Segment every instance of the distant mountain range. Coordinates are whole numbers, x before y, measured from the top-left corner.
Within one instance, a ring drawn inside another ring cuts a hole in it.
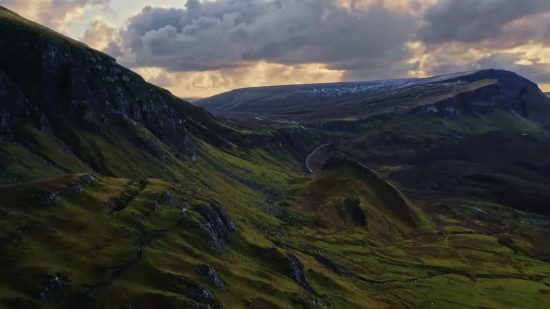
[[[550,159],[543,158],[540,154],[549,152],[550,100],[535,83],[513,72],[498,70],[482,70],[458,73],[422,79],[405,79],[325,84],[279,86],[239,89],[201,100],[197,103],[217,116],[230,118],[248,128],[278,125],[296,126],[327,134],[326,140],[333,142],[332,146],[371,167],[390,165],[401,168],[388,175],[403,187],[416,192],[431,190],[468,194],[490,200],[496,203],[521,209],[550,213],[546,201],[550,199],[550,193],[541,193],[550,188]],[[320,151],[311,159],[318,169],[326,158]],[[541,192],[532,195],[527,192]],[[505,188],[515,188],[512,192]]]
[[[186,97],[184,98],[180,98],[188,102],[192,103],[199,100],[204,99],[200,97]]]
[[[373,117],[393,117],[392,115],[415,114],[418,110],[438,115],[444,118],[451,118],[476,114],[485,114],[495,107],[508,111],[513,111],[521,117],[540,122],[548,122],[550,118],[550,100],[533,82],[512,72],[497,70],[482,70],[457,73],[421,79],[403,79],[357,82],[278,86],[239,89],[200,100],[197,104],[207,109],[215,115],[252,115],[256,117],[282,117],[302,123],[332,120],[367,119]]]

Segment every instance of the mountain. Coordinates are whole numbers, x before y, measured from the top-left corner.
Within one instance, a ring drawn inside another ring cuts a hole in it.
[[[362,119],[350,127],[340,119],[327,117],[300,124],[294,119],[234,114],[230,117],[218,117],[145,81],[138,75],[116,63],[112,58],[0,7],[0,227],[0,308],[295,308],[546,308],[549,301],[550,253],[546,202],[548,198],[548,136],[544,125],[532,112],[545,109],[532,85],[481,80],[469,82],[468,89],[526,89],[518,98],[500,102],[493,110],[447,120],[444,113],[405,113],[392,118]],[[465,93],[465,89],[447,93],[440,87],[430,88],[448,96]],[[333,106],[327,98],[323,106]]]
[[[459,73],[421,79],[409,79],[305,85],[296,85],[250,88],[235,90],[198,101],[201,106],[218,115],[254,114],[263,117],[283,117],[297,121],[307,123],[314,121],[332,119],[362,119],[414,113],[420,110],[440,114],[445,117],[456,117],[461,113],[484,113],[493,106],[515,112],[527,119],[542,120],[547,121],[548,118],[540,117],[541,112],[546,117],[550,112],[550,101],[540,90],[536,84],[512,72],[496,70],[479,71]]]
[[[192,102],[191,103],[201,100],[203,98],[197,97],[191,97],[189,98],[181,98],[184,100],[188,102]]]
[[[408,79],[366,82],[282,86],[240,89],[198,101],[200,105],[215,114],[243,123],[255,123],[264,126],[285,123],[327,134],[325,143],[332,144],[332,148],[373,167],[394,166],[387,175],[403,189],[420,198],[436,192],[458,196],[481,197],[486,200],[523,210],[536,211],[550,214],[546,202],[550,197],[550,161],[542,155],[550,150],[549,135],[550,101],[536,84],[512,72],[496,70],[485,70],[446,75],[422,79]],[[317,153],[309,159],[318,170],[327,157]]]
[[[67,172],[94,171],[113,176],[132,177],[149,173],[162,165],[188,159],[192,156],[195,142],[192,136],[216,143],[227,143],[222,137],[232,134],[217,124],[213,117],[202,109],[176,98],[167,91],[145,82],[140,76],[118,65],[114,59],[73,40],[61,36],[3,9],[2,14],[1,40],[5,46],[0,54],[0,134],[7,137],[2,156],[17,157],[21,162],[21,167],[2,174],[2,182],[9,183],[16,180],[31,180],[38,171],[42,176],[59,175]],[[133,158],[131,163],[142,167],[140,171],[125,168],[127,158]]]

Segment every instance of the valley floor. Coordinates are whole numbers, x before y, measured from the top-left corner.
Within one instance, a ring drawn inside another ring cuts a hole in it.
[[[500,220],[516,211],[501,206],[460,201],[435,202],[428,197],[419,197],[410,202],[390,185],[354,165],[344,163],[323,171],[316,177],[305,177],[264,161],[260,164],[243,160],[236,156],[211,149],[209,158],[218,168],[199,162],[200,173],[169,182],[157,179],[132,180],[88,174],[69,175],[32,183],[1,187],[1,262],[6,272],[1,281],[0,300],[3,307],[14,308],[219,308],[546,308],[550,302],[550,249],[547,242],[550,229],[523,223],[530,215],[522,214],[515,220]],[[405,217],[399,207],[409,212]],[[221,169],[230,177],[220,174]]]

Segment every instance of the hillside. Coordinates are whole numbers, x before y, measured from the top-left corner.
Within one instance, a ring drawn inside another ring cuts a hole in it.
[[[549,218],[544,217],[548,191],[548,138],[543,124],[535,122],[530,106],[524,116],[513,109],[485,116],[470,127],[429,114],[422,116],[442,123],[444,129],[422,130],[418,123],[432,124],[414,113],[400,120],[359,124],[369,135],[335,125],[323,128],[324,119],[301,125],[282,118],[272,122],[244,117],[222,118],[172,95],[116,63],[114,58],[54,32],[0,7],[0,218],[0,308],[212,308],[358,308],[546,308],[550,298],[550,273]],[[503,86],[486,76],[450,93],[436,86],[446,96]],[[539,97],[527,82],[526,94],[520,100]],[[398,128],[407,119],[417,119],[405,128]],[[408,136],[399,135],[413,127],[419,127]],[[516,128],[505,128],[521,118]],[[459,176],[455,182],[445,179]],[[309,165],[317,175],[310,175]]]
[[[217,115],[236,116],[254,115],[254,117],[292,120],[304,123],[332,120],[357,120],[413,113],[420,108],[426,112],[436,113],[445,118],[459,117],[458,113],[465,115],[476,113],[486,113],[489,108],[496,107],[515,112],[527,119],[541,120],[540,114],[550,115],[550,101],[540,90],[536,84],[512,72],[496,70],[479,71],[459,73],[421,79],[406,79],[307,85],[296,85],[250,88],[234,90],[195,102]],[[531,104],[524,104],[528,100]]]
[[[476,198],[524,210],[550,214],[547,204],[550,180],[550,160],[542,154],[550,152],[550,101],[534,83],[512,72],[493,70],[483,70],[428,78],[349,83],[284,86],[240,89],[199,101],[199,105],[222,117],[230,118],[237,123],[260,126],[292,126],[326,134],[325,140],[318,145],[330,145],[314,152],[307,158],[315,170],[319,170],[329,151],[340,151],[374,169],[387,168],[385,172],[400,188],[421,199],[433,194],[443,194],[461,198]]]

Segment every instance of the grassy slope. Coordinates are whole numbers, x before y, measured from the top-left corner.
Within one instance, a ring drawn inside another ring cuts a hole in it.
[[[342,97],[328,98],[320,96],[313,99],[309,96],[304,96],[291,87],[267,87],[238,90],[202,100],[198,104],[217,114],[230,113],[234,116],[240,113],[257,113],[261,115],[268,115],[273,114],[283,116],[288,119],[310,121],[312,117],[319,121],[323,121],[339,119],[355,120],[373,115],[397,111],[404,112],[418,106],[431,104],[462,93],[476,90],[496,84],[496,80],[481,80],[472,83],[451,85],[445,84],[430,84],[397,91],[390,91],[372,94],[366,93],[347,95]],[[308,115],[302,120],[301,115]]]
[[[392,197],[397,191],[385,189],[383,183],[374,182],[349,167],[326,171],[315,179],[295,185],[289,204],[297,204],[283,216],[275,216],[261,205],[269,202],[260,194],[230,180],[204,165],[197,174],[190,173],[175,187],[161,180],[150,179],[145,183],[102,176],[92,185],[83,184],[84,192],[71,192],[72,184],[79,182],[82,174],[22,185],[0,188],[1,195],[10,197],[0,202],[2,213],[2,262],[9,271],[0,296],[4,305],[24,304],[30,307],[50,274],[68,275],[63,294],[78,295],[81,306],[149,308],[160,303],[167,308],[176,307],[194,297],[178,280],[196,283],[211,289],[219,299],[210,305],[217,307],[216,303],[233,308],[257,307],[262,308],[299,308],[296,301],[314,298],[338,308],[421,308],[433,302],[435,308],[459,308],[466,305],[494,308],[543,308],[548,300],[543,282],[550,274],[550,264],[538,261],[546,246],[538,242],[542,234],[531,239],[525,236],[538,230],[527,226],[503,226],[474,220],[436,208],[429,211],[414,206],[400,195]],[[238,230],[227,253],[216,252],[204,243],[199,214],[194,211],[212,199],[222,202],[234,220]],[[143,249],[143,256],[118,277],[111,281],[112,267],[128,263],[136,254],[138,239],[154,230],[168,229],[186,215],[173,205],[163,204],[158,212],[152,211],[154,194],[169,190],[175,192],[183,200],[187,200],[190,217],[179,226],[153,239]],[[254,172],[250,179],[274,178],[284,185],[298,178],[256,156],[261,165],[213,150],[210,156]],[[307,278],[315,294],[308,293],[283,274],[286,253],[294,253],[305,265]],[[351,196],[359,196],[361,209],[370,215],[362,226],[331,210]],[[123,210],[109,215],[104,210],[105,202],[128,188],[136,194]],[[226,288],[220,289],[205,283],[197,273],[198,266],[211,265],[226,282]],[[411,221],[390,211],[396,204],[392,200],[401,201],[423,218],[423,228],[418,229]],[[37,190],[58,190],[61,195],[61,203],[49,204],[27,199]],[[296,210],[308,202],[302,197],[313,192],[325,195],[315,214]],[[61,292],[53,292],[45,305],[56,308],[67,299]],[[501,233],[508,233],[520,246],[506,246],[498,242]],[[325,257],[338,265],[337,274],[328,270],[316,258]],[[98,285],[96,293],[85,294],[84,285]]]

